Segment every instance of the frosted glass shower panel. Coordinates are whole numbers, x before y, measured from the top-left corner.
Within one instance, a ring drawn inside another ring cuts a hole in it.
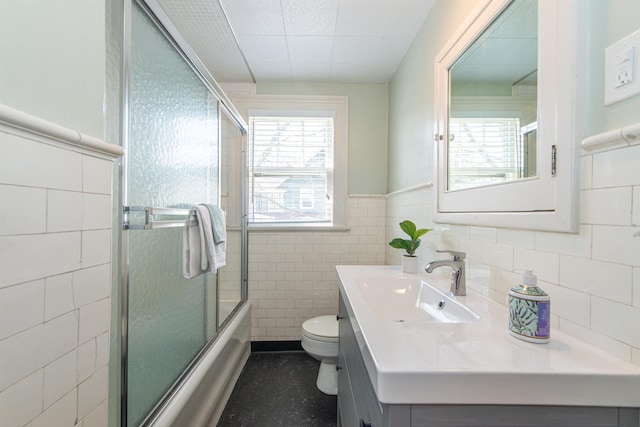
[[[126,166],[127,205],[134,206],[189,208],[199,203],[219,204],[219,123],[217,101],[175,48],[142,9],[134,2],[131,21],[131,57],[129,83],[129,130]],[[217,317],[215,311],[204,303],[215,293],[216,276],[211,274],[187,280],[182,277],[182,228],[129,230],[128,265],[129,281],[128,354],[128,426],[138,426],[207,342],[207,324]]]
[[[218,284],[219,306],[219,324],[223,323],[242,300],[241,286],[242,282],[242,239],[240,219],[242,196],[240,171],[233,166],[239,164],[242,154],[243,137],[241,132],[226,114],[221,114],[221,186],[222,190],[221,197],[221,205],[227,213],[227,265],[219,271]]]
[[[214,203],[218,202],[219,158],[219,138],[217,101],[170,43],[143,12],[136,6],[132,19],[132,47],[129,103],[130,107],[129,163],[128,170],[129,204],[162,207],[187,207],[207,201]]]

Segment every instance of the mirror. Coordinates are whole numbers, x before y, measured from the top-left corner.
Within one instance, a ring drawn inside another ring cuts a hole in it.
[[[537,160],[536,145],[537,116],[538,16],[537,0],[513,0],[452,65],[449,71],[448,168],[447,190],[454,190],[496,184],[511,180],[535,177]]]
[[[588,82],[588,39],[582,28],[589,18],[587,3],[581,0],[479,0],[474,8],[435,57],[435,163],[434,220],[443,223],[568,232],[578,232],[578,165],[579,143],[584,131],[588,91],[584,89]]]

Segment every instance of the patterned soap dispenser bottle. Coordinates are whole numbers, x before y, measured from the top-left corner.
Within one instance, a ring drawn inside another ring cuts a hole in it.
[[[526,341],[537,343],[548,343],[550,336],[550,296],[537,286],[537,278],[531,270],[525,270],[524,274],[521,279],[521,283],[510,290],[508,302],[509,314],[509,331],[513,336]]]

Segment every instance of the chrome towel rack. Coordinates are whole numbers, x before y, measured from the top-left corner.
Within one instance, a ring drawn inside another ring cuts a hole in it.
[[[194,225],[197,221],[194,209],[174,208],[163,208],[143,206],[123,206],[123,230],[140,230],[166,228],[182,227],[187,226]],[[156,216],[180,216],[183,218],[177,219],[156,219]],[[131,212],[140,212],[140,225],[131,223],[139,218]]]

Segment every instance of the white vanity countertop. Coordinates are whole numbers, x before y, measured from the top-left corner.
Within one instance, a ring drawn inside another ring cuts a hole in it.
[[[506,404],[600,406],[640,407],[640,367],[622,361],[596,348],[552,328],[550,342],[546,344],[529,343],[511,336],[507,330],[508,309],[469,289],[465,297],[455,297],[481,316],[479,320],[467,323],[439,323],[418,321],[396,322],[379,317],[365,300],[357,283],[368,277],[386,277],[407,280],[425,281],[444,292],[449,291],[449,280],[442,275],[403,274],[398,266],[337,266],[340,286],[370,378],[379,400],[389,404]],[[551,309],[553,314],[553,295],[551,295]]]

